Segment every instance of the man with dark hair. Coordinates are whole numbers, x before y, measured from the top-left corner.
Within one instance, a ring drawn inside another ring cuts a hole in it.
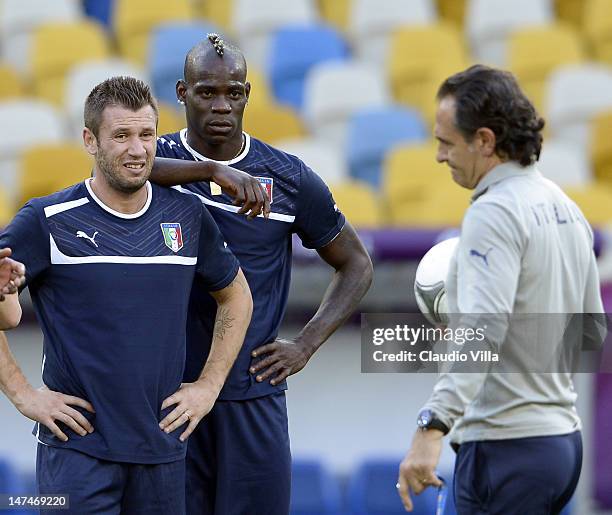
[[[158,138],[158,155],[205,164],[211,160],[238,168],[258,180],[266,189],[272,208],[268,218],[258,217],[250,222],[238,216],[230,198],[214,183],[197,182],[183,186],[208,207],[229,246],[239,259],[253,293],[254,312],[245,343],[216,405],[190,438],[187,462],[187,501],[189,514],[243,515],[250,514],[286,515],[289,510],[291,464],[285,398],[286,378],[302,369],[314,353],[354,310],[371,283],[372,265],[368,255],[354,230],[337,208],[328,189],[321,179],[301,161],[254,138],[242,130],[243,114],[251,91],[244,57],[237,47],[225,44],[217,34],[211,34],[187,53],[183,79],[178,81],[176,89],[179,102],[186,106],[187,129]],[[291,269],[291,241],[296,232],[305,246],[317,250],[322,259],[335,269],[334,277],[317,312],[295,338],[289,340],[277,338],[287,301]],[[211,316],[203,311],[212,308],[210,295],[196,285],[192,293],[188,330],[188,353],[185,380],[189,381],[208,354],[212,333]],[[166,184],[183,184],[195,179],[178,173],[164,173],[157,168],[151,178]]]
[[[226,247],[215,223],[196,197],[154,185],[148,181],[156,149],[157,106],[146,84],[130,77],[114,77],[94,87],[86,101],[83,137],[86,150],[95,157],[94,177],[62,191],[27,203],[0,237],[0,246],[11,246],[27,267],[27,282],[44,336],[43,389],[32,389],[10,353],[3,333],[0,339],[0,388],[23,414],[36,421],[35,434],[38,440],[37,481],[40,495],[69,494],[69,513],[132,513],[184,514],[184,462],[187,438],[212,407],[243,342],[253,308],[249,288],[236,259]],[[182,383],[185,359],[185,335],[189,295],[194,280],[213,297],[214,335],[209,358],[190,383]],[[16,294],[0,304],[0,319],[20,306]]]
[[[464,325],[493,313],[502,316],[483,318],[495,327],[484,326],[488,341],[496,350],[522,347],[534,352],[515,356],[514,373],[500,373],[495,368],[467,373],[443,373],[419,416],[411,448],[400,466],[397,488],[407,510],[413,509],[409,491],[418,494],[430,485],[441,486],[435,470],[440,454],[442,437],[452,429],[451,440],[458,451],[455,469],[455,501],[458,514],[558,514],[569,501],[578,483],[582,461],[581,424],[575,409],[576,396],[570,370],[555,369],[543,374],[533,370],[536,353],[553,355],[560,339],[552,338],[544,331],[521,331],[509,324],[514,315],[603,313],[591,228],[576,205],[553,183],[543,177],[534,165],[541,151],[543,122],[509,73],[482,66],[474,66],[447,79],[440,87],[434,134],[439,143],[437,161],[449,164],[454,182],[474,191],[472,202],[463,219],[459,244],[452,260],[446,282],[449,309]],[[536,329],[548,323],[545,315],[536,318]],[[553,328],[563,332],[565,326]]]

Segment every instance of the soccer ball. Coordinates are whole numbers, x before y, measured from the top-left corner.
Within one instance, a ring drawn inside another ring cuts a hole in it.
[[[443,241],[435,245],[423,256],[417,268],[414,286],[415,295],[418,307],[433,326],[448,324],[448,310],[445,283],[451,260],[459,241],[458,236]]]

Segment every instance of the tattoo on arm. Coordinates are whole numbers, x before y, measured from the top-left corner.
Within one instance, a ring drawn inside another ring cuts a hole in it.
[[[230,311],[226,308],[218,308],[215,322],[214,331],[214,339],[224,340],[223,339],[227,330],[233,327],[234,317],[230,316]]]

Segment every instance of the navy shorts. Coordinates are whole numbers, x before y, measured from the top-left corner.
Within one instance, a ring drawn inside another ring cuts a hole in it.
[[[41,510],[41,514],[58,515],[56,513],[80,515],[117,515],[121,514],[138,515],[152,514],[167,515],[185,515],[184,482],[184,460],[175,461],[170,463],[148,465],[123,463],[101,460],[75,450],[60,448],[39,444],[37,452],[37,469],[36,473],[38,490],[41,495],[68,494],[70,509],[61,511]]]
[[[565,435],[536,437],[491,441],[468,442],[460,445],[455,466],[455,481],[454,488],[457,515],[544,515],[558,514],[570,500],[578,483],[582,462],[582,444],[580,431]]]
[[[285,392],[259,398],[239,401],[217,401],[212,410],[200,423],[188,441],[186,465],[186,492],[187,514],[194,515],[284,515],[289,514],[291,475],[291,462]]]

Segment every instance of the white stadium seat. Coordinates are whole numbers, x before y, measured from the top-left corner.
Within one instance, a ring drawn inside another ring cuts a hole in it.
[[[468,0],[466,8],[466,31],[475,59],[480,62],[501,67],[506,66],[506,39],[513,30],[534,25],[546,25],[554,22],[555,18],[553,0]]]
[[[312,134],[321,139],[344,148],[348,119],[353,112],[370,107],[380,107],[390,103],[389,91],[383,77],[375,67],[355,61],[324,62],[314,66],[309,73],[306,80],[304,95],[304,110],[303,114],[310,128]]]
[[[350,12],[350,31],[352,42],[358,57],[380,66],[385,65],[385,59],[388,54],[388,42],[393,31],[399,27],[411,25],[427,25],[433,23],[437,20],[437,15],[434,0],[353,0]]]
[[[270,35],[274,30],[286,25],[305,25],[315,23],[318,18],[315,0],[236,0],[234,4],[233,17],[233,27],[240,42],[241,48],[245,54],[248,65],[264,70],[268,51]]]
[[[550,140],[546,140],[543,145],[542,151],[537,166],[544,176],[555,182],[562,187],[581,187],[591,184],[593,174],[586,153],[583,149],[575,146],[569,145],[565,142]]]
[[[148,82],[147,74],[131,62],[116,58],[105,60],[88,62],[75,66],[67,76],[64,105],[68,115],[70,127],[70,134],[80,140],[83,127],[83,112],[85,100],[93,87],[108,78],[115,76],[132,76]]]
[[[277,142],[276,146],[282,150],[299,158],[324,180],[328,185],[342,182],[348,180],[348,173],[347,164],[343,157],[343,153],[336,147],[327,142],[310,138],[287,140]]]
[[[546,100],[546,119],[553,137],[586,150],[589,143],[591,119],[601,111],[612,110],[612,68],[597,63],[586,64],[568,65],[555,70],[548,78]]]
[[[0,42],[2,50],[2,58],[25,74],[29,69],[29,53],[30,35],[34,29],[47,22],[73,22],[82,18],[81,5],[80,0],[0,0]]]
[[[29,146],[47,143],[53,143],[61,141],[65,138],[65,123],[63,118],[53,106],[45,102],[30,100],[0,102],[0,186],[14,193],[17,186],[17,160],[23,150]]]

